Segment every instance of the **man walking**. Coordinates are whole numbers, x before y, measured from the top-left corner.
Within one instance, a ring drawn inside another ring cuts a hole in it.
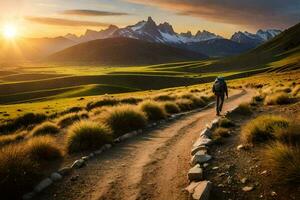
[[[216,98],[216,112],[217,116],[219,116],[223,106],[225,94],[228,99],[228,90],[227,85],[224,78],[222,77],[217,77],[215,81],[213,86],[212,91],[215,94]]]

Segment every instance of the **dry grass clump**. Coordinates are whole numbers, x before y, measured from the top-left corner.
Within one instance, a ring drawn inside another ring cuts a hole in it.
[[[111,143],[113,139],[113,137],[109,128],[108,127],[95,122],[87,121],[79,121],[70,127],[68,131],[67,136],[66,148],[69,153],[71,153],[94,149],[98,148],[107,143]]]
[[[18,142],[22,140],[26,137],[27,133],[28,132],[20,132],[22,133],[17,133],[13,134],[5,135],[0,136],[0,147],[2,147],[2,146]]]
[[[300,146],[300,125],[296,122],[292,122],[287,128],[277,129],[275,130],[274,134],[277,140],[285,144],[293,146]]]
[[[288,94],[283,92],[280,92],[272,94],[266,96],[264,103],[267,105],[278,105],[289,104],[291,101],[291,99],[290,99]]]
[[[236,108],[238,109],[235,109],[234,113],[241,115],[245,115],[247,116],[252,114],[252,112],[251,105],[248,103],[242,103]]]
[[[27,113],[22,116],[18,117],[13,120],[7,122],[1,125],[0,126],[0,132],[3,133],[7,133],[12,132],[20,128],[29,126],[30,125],[37,124],[42,122],[46,120],[47,116],[44,114]]]
[[[221,127],[218,127],[214,132],[214,134],[218,135],[216,136],[225,137],[229,137],[230,135],[229,129]]]
[[[97,107],[108,106],[114,106],[120,103],[119,102],[117,99],[109,97],[107,97],[95,102],[90,102],[88,103],[86,108],[88,109],[86,110],[91,110]]]
[[[103,117],[103,120],[113,131],[116,136],[119,136],[125,133],[135,130],[140,129],[145,127],[147,122],[147,118],[145,114],[134,106],[125,105],[119,106],[111,108],[107,113],[106,111]]]
[[[229,128],[235,126],[235,125],[232,120],[229,119],[224,117],[225,118],[221,118],[219,121],[219,127],[225,128]]]
[[[142,101],[144,100],[140,98],[128,97],[129,98],[124,98],[119,101],[123,104],[129,104],[136,105]]]
[[[181,98],[183,99],[187,99],[192,101],[192,108],[202,107],[206,105],[207,105],[207,104],[203,97],[199,97],[191,93],[186,93],[182,95]]]
[[[163,107],[159,103],[152,101],[146,101],[140,104],[140,108],[146,115],[149,120],[158,120],[163,119],[167,117],[167,115]]]
[[[280,183],[284,184],[288,183],[293,184],[299,184],[300,182],[300,150],[299,146],[296,147],[287,145],[279,142],[276,142],[272,144],[265,150],[265,161],[266,165],[270,168],[277,179]]]
[[[293,90],[289,87],[282,87],[277,89],[276,88],[275,93],[281,92],[288,93],[289,93]]]
[[[280,116],[267,115],[263,115],[256,118],[247,123],[242,129],[241,136],[241,140],[245,143],[252,144],[266,141],[270,139],[275,139],[275,137],[274,133],[279,129],[284,129],[288,127],[290,122],[286,119]]]
[[[291,94],[294,96],[298,96],[300,93],[300,85],[298,85],[292,90]]]
[[[87,112],[81,112],[77,113],[73,113],[67,114],[63,116],[58,119],[58,125],[63,128],[64,128],[73,124],[73,123],[82,119],[87,119],[89,117]]]
[[[35,127],[31,132],[32,136],[51,135],[53,135],[59,133],[60,130],[58,126],[55,124],[51,122],[45,122]]]
[[[177,100],[176,103],[179,107],[181,111],[189,111],[193,109],[193,102],[191,100],[187,99],[179,99],[181,100]]]
[[[166,112],[170,114],[175,114],[180,112],[180,108],[179,107],[176,103],[172,102],[165,102],[163,105]]]
[[[30,158],[31,159],[36,161],[39,163],[45,162],[46,161],[50,161],[62,158],[63,154],[61,150],[57,145],[55,141],[52,137],[48,136],[38,136],[40,137],[35,137],[27,141],[23,144],[25,147],[25,152]]]
[[[156,101],[175,101],[176,100],[176,96],[175,95],[167,94],[163,94],[161,95],[155,96],[153,99]]]

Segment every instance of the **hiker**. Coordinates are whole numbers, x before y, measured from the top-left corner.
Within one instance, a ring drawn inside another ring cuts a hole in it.
[[[219,77],[215,80],[212,90],[216,97],[216,112],[217,116],[219,116],[223,106],[225,94],[228,99],[228,90],[227,85],[224,78],[223,77]]]

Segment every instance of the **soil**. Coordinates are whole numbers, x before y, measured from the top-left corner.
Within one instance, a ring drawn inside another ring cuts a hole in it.
[[[235,200],[247,200],[260,199],[269,200],[273,199],[288,200],[299,199],[300,195],[300,186],[290,185],[283,184],[275,179],[275,174],[266,165],[262,151],[267,144],[256,145],[256,146],[247,150],[237,150],[237,146],[240,145],[239,136],[242,126],[250,120],[260,115],[264,114],[281,115],[290,118],[293,116],[300,116],[300,103],[290,104],[292,105],[270,106],[257,106],[254,113],[251,117],[245,117],[237,115],[230,116],[236,125],[235,127],[231,129],[231,136],[227,138],[223,138],[210,148],[210,153],[214,159],[207,168],[205,176],[207,179],[212,181],[214,185],[211,199],[216,200],[226,200],[230,199]],[[253,191],[245,192],[241,189],[247,186],[253,187]],[[242,179],[246,179],[247,179],[246,183],[242,183]]]
[[[187,174],[190,167],[190,157],[191,146],[199,136],[199,134],[210,122],[216,118],[214,108],[209,108],[203,111],[187,115],[177,120],[170,122],[119,144],[87,163],[87,166],[79,170],[74,171],[72,175],[68,176],[59,183],[53,185],[46,191],[37,197],[37,199],[55,199],[59,200],[64,199],[80,200],[78,199],[99,199],[103,200],[108,199],[124,199],[128,200],[135,199],[161,199],[165,200],[180,199],[187,199],[189,198],[183,189],[188,185]],[[233,108],[242,102],[249,101],[254,93],[250,91],[246,93],[241,93],[233,96],[226,101],[224,111],[226,111]]]

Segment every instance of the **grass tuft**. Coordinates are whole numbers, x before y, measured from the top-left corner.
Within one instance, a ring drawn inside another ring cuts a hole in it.
[[[252,112],[251,105],[248,103],[242,103],[236,108],[238,109],[235,109],[234,113],[241,115],[245,115],[247,116],[252,114]]]
[[[225,128],[229,128],[235,126],[235,124],[229,119],[224,117],[223,119],[222,117],[219,121],[219,127]]]
[[[35,127],[31,132],[32,136],[50,135],[53,135],[59,133],[59,131],[60,131],[58,126],[53,123],[49,122],[45,122]]]
[[[176,103],[179,107],[181,111],[186,112],[184,111],[189,111],[193,109],[193,102],[191,100],[187,99],[179,99],[181,100],[177,100]]]
[[[300,93],[300,85],[298,85],[292,90],[291,94],[294,96],[298,96]]]
[[[73,113],[67,114],[63,116],[58,119],[58,125],[63,128],[64,128],[71,125],[76,122],[82,119],[87,119],[88,117],[88,113],[86,112],[81,112],[79,113]]]
[[[171,95],[163,94],[161,95],[155,96],[153,99],[156,101],[175,101],[176,100],[176,96],[175,95]]]
[[[219,127],[213,132],[218,136],[223,137],[229,137],[230,135],[230,133],[228,129],[227,128]]]
[[[180,112],[180,108],[179,107],[176,103],[172,102],[165,102],[163,105],[166,112],[170,114],[175,114]]]
[[[98,148],[107,143],[111,143],[113,139],[111,132],[109,128],[103,125],[99,124],[95,122],[87,121],[80,121],[71,126],[68,131],[67,135],[67,139],[66,148],[69,153],[73,153]]]
[[[91,110],[98,107],[107,106],[114,106],[120,103],[119,102],[117,99],[113,98],[105,98],[103,99],[102,99],[98,101],[94,102],[90,102],[88,103],[86,108],[88,109],[86,110]]]
[[[103,117],[104,122],[111,128],[116,136],[119,136],[123,134],[131,131],[140,129],[145,127],[146,123],[147,123],[147,119],[144,113],[142,112],[134,106],[125,105],[119,106],[111,108],[107,113],[106,111]]]
[[[278,92],[280,93],[276,93],[266,96],[264,104],[265,103],[267,105],[282,105],[291,103],[291,99],[290,99],[288,94],[283,92]]]
[[[140,104],[140,109],[144,112],[145,112],[148,119],[151,120],[158,120],[166,118],[166,113],[163,107],[159,103],[152,101],[146,101]]]

